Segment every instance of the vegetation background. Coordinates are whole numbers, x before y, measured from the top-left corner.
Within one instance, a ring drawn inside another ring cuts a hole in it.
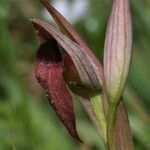
[[[95,129],[88,118],[82,107],[77,100],[74,101],[77,120],[77,124],[80,135],[85,142],[84,144],[77,143],[70,137],[65,129],[56,116],[45,97],[43,90],[37,82],[34,75],[34,67],[36,50],[38,47],[38,42],[31,23],[29,20],[30,15],[46,20],[43,6],[36,0],[0,0],[0,150],[70,150],[103,150],[103,146]],[[150,0],[131,0],[132,8],[133,28],[134,32],[133,57],[127,85],[124,94],[124,98],[129,114],[130,122],[134,139],[135,149],[138,150],[146,150],[150,149],[150,120],[149,116],[150,102]],[[88,3],[87,12],[82,17],[78,17],[72,23],[82,36],[87,42],[101,61],[102,62],[104,40],[106,27],[111,5],[111,0],[84,0]],[[71,8],[76,0],[68,0],[68,6]],[[76,11],[79,11],[77,7]]]

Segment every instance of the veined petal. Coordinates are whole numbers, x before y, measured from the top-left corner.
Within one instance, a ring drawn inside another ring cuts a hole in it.
[[[50,38],[53,37],[58,43],[66,52],[69,55],[75,66],[79,75],[82,85],[83,85],[87,88],[89,88],[95,90],[95,89],[100,90],[101,88],[102,82],[100,68],[97,68],[94,63],[92,58],[87,54],[86,53],[79,45],[71,40],[60,32],[50,25],[40,20],[33,18],[31,18],[31,20],[34,26],[36,31],[39,33],[41,32],[46,36]]]
[[[99,75],[98,75],[100,79],[101,82],[103,78],[103,68],[102,66],[92,51],[86,43],[77,32],[69,22],[56,10],[53,6],[49,4],[47,0],[39,0],[45,7],[57,23],[60,28],[64,34],[68,37],[73,41],[79,44],[82,49],[83,49],[84,53],[86,53],[92,60],[96,69],[99,73]]]
[[[110,101],[119,101],[120,97],[121,97],[125,84],[128,73],[130,63],[132,46],[132,28],[131,24],[130,7],[129,0],[114,0],[112,9],[108,24],[106,36],[104,52],[104,73],[107,91]]]
[[[51,5],[49,3],[47,0],[39,0],[45,7],[57,23],[60,28],[64,34],[68,36],[71,40],[79,44],[85,53],[90,57],[91,57],[91,58],[95,65],[98,69],[101,74],[100,75],[102,79],[103,70],[102,66],[96,57],[93,53],[91,49],[88,47],[86,43],[77,32],[73,27],[59,12]]]
[[[47,96],[50,101],[50,103],[54,109],[57,115],[62,122],[64,124],[71,135],[78,140],[81,141],[78,135],[76,130],[75,119],[72,98],[69,90],[67,87],[65,82],[63,78],[63,63],[62,59],[57,42],[53,39],[49,39],[49,40],[43,43],[38,50],[37,54],[35,71],[36,77],[38,81],[44,89],[45,92]]]
[[[82,48],[89,49],[89,48],[86,44],[81,38],[79,34],[77,33],[73,27],[60,13],[46,0],[39,0],[45,7],[57,23],[60,28],[61,30],[62,28],[62,32],[63,32],[71,39],[75,42],[79,44]]]

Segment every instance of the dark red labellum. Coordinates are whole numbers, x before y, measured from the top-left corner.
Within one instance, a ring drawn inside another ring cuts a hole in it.
[[[37,52],[36,64],[35,71],[36,77],[41,86],[43,87],[46,94],[49,100],[57,115],[62,122],[66,127],[68,131],[73,137],[81,142],[82,142],[79,137],[76,130],[75,120],[75,116],[73,106],[72,98],[69,90],[64,80],[63,75],[64,68],[63,64],[63,60],[60,51],[58,44],[54,39],[50,39],[44,43],[43,42]]]

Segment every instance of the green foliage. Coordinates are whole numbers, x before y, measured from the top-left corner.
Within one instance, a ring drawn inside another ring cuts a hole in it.
[[[0,149],[8,150],[10,149],[17,150],[21,149],[32,150],[53,150],[58,149],[62,150],[79,149],[103,149],[103,146],[95,129],[85,114],[84,110],[77,101],[74,102],[76,106],[77,122],[79,132],[86,144],[81,144],[74,141],[67,133],[65,129],[60,122],[59,122],[44,95],[41,88],[37,83],[34,76],[34,63],[35,51],[38,45],[36,39],[31,23],[29,21],[29,16],[32,15],[40,16],[42,12],[40,4],[36,1],[30,0],[23,1],[15,0],[1,0],[0,3]],[[150,121],[148,116],[150,103],[150,78],[149,80],[150,72],[149,68],[150,48],[150,4],[149,0],[132,0],[133,27],[134,31],[134,35],[133,56],[128,83],[124,95],[125,102],[128,110],[135,144],[135,149],[140,150],[150,149],[149,138],[150,140]],[[90,0],[90,6],[89,13],[85,16],[84,20],[79,20],[75,25],[80,33],[86,40],[100,59],[102,58],[103,48],[103,44],[105,36],[106,25],[110,8],[111,0],[98,0],[94,1]],[[95,25],[95,27],[91,30],[89,28]]]

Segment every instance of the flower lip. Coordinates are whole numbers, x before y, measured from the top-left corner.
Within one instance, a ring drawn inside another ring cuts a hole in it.
[[[63,76],[63,69],[64,71],[63,61],[58,44],[55,40],[56,39],[48,39],[48,40],[40,45],[40,47],[37,52],[36,63],[35,70],[35,74],[38,81],[43,88],[49,100],[51,105],[55,111],[58,117],[66,127],[71,136],[78,140],[78,141],[82,142],[82,141],[79,137],[76,129],[75,118],[74,110],[73,105],[71,94],[67,86]]]

